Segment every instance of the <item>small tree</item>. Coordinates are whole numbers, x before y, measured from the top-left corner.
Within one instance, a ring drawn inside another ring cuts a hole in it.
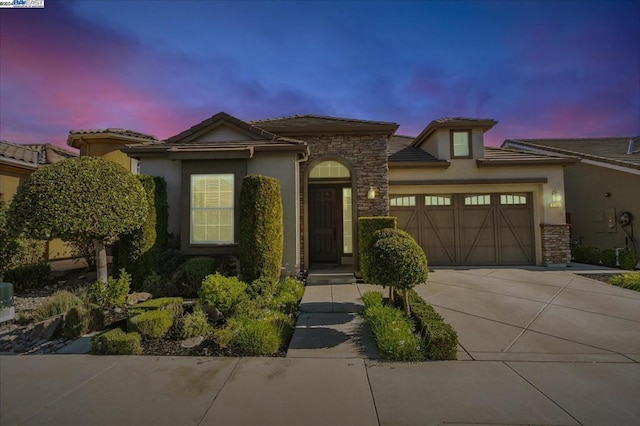
[[[59,238],[66,241],[92,240],[96,252],[97,274],[98,280],[107,282],[106,245],[115,241],[121,234],[140,227],[147,213],[147,202],[144,190],[138,179],[130,172],[112,161],[95,157],[78,157],[59,162],[35,171],[19,187],[10,207],[9,216],[13,232],[24,232],[32,238],[43,239]]]
[[[371,246],[369,271],[373,282],[380,285],[394,287],[402,289],[406,316],[410,316],[410,309],[408,297],[408,290],[421,283],[425,282],[428,276],[427,260],[424,252],[412,237],[397,234],[389,237],[380,239]]]
[[[260,277],[276,280],[280,278],[284,244],[283,239],[283,211],[280,184],[278,179],[260,175],[247,175],[243,180],[239,201],[240,215],[239,255],[240,267],[240,279],[245,282],[252,282]]]

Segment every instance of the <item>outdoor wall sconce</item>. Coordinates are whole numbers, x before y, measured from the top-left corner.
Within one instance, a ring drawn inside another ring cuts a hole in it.
[[[370,186],[370,189],[368,190],[367,197],[369,199],[375,199],[377,194],[377,191],[375,187],[374,186]]]
[[[559,192],[556,188],[554,188],[551,194],[551,202],[549,203],[549,207],[552,208],[561,208],[562,204],[562,198]]]

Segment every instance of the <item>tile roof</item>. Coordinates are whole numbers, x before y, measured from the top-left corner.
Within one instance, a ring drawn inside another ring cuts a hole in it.
[[[109,134],[114,134],[123,136],[149,140],[150,141],[156,141],[157,139],[155,136],[131,130],[120,128],[107,128],[105,129],[84,129],[70,130],[68,135],[86,135]]]
[[[296,115],[266,119],[251,121],[250,123],[276,133],[283,132],[293,133],[298,132],[303,133],[308,132],[331,131],[380,131],[393,133],[400,126],[396,123],[390,122],[336,117],[308,114],[304,115]]]
[[[484,158],[476,160],[479,167],[480,166],[522,165],[545,165],[552,164],[569,165],[578,162],[579,158],[563,155],[553,155],[541,153],[535,153],[528,151],[509,148],[503,148],[484,146]]]
[[[278,136],[260,127],[254,125],[250,122],[246,122],[224,112],[219,112],[184,131],[165,140],[168,143],[189,142],[209,130],[217,124],[222,123],[226,121],[239,127],[250,133],[253,137],[265,140],[276,140],[280,138]]]
[[[67,150],[58,146],[51,144],[48,143],[44,144],[31,144],[23,145],[35,150],[39,153],[40,164],[52,164],[63,160],[67,158],[77,157],[78,154]]]
[[[454,129],[462,129],[481,128],[485,131],[488,131],[498,123],[496,120],[485,118],[452,117],[444,117],[431,121],[415,139],[412,145],[419,148],[436,129],[445,129],[449,128]]]
[[[11,163],[20,165],[31,168],[35,168],[39,165],[55,163],[64,159],[77,156],[77,154],[63,149],[57,146],[48,143],[44,144],[29,144],[23,145],[10,143],[6,141],[0,141],[0,160],[5,160],[6,163]]]
[[[398,163],[396,162],[411,163],[436,163],[449,164],[449,162],[444,160],[439,160],[432,155],[421,149],[411,146],[414,139],[413,137],[398,135],[393,135],[389,143],[387,148],[389,162]]]
[[[578,157],[582,159],[605,163],[636,169],[640,169],[640,136],[633,137],[615,137],[593,138],[551,139],[512,139],[504,141],[503,146],[515,146],[524,149],[529,149],[574,156]],[[627,153],[630,145],[630,141],[634,141],[631,155]]]

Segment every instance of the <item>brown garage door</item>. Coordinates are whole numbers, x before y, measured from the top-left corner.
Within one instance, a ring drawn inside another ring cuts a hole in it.
[[[533,226],[532,197],[530,193],[494,193],[490,194],[454,194],[390,196],[390,214],[398,217],[398,227],[413,235],[426,252],[430,265],[526,265],[535,264]]]

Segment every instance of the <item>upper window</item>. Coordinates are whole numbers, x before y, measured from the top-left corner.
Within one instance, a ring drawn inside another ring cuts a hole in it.
[[[451,130],[451,154],[452,158],[471,158],[472,155],[471,150],[471,130]]]
[[[191,176],[191,219],[190,240],[191,244],[221,244],[234,242],[234,174],[198,174]]]
[[[350,177],[350,173],[348,169],[342,164],[336,161],[324,161],[314,166],[311,170],[309,176],[311,178],[341,178]]]

